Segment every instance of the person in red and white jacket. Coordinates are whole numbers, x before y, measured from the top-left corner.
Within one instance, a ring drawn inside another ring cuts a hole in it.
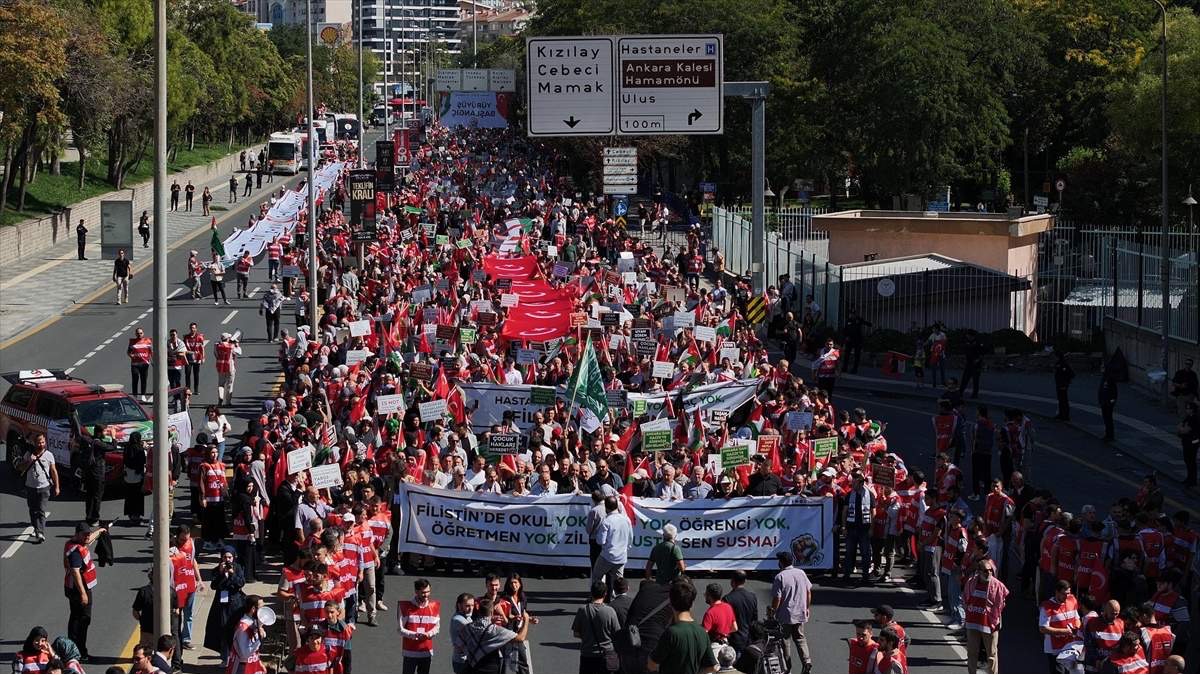
[[[433,654],[433,639],[440,631],[440,602],[431,599],[431,586],[428,580],[421,578],[414,581],[414,598],[410,601],[402,601],[398,604],[397,615],[398,631],[402,637],[402,673],[429,673]]]
[[[75,533],[64,545],[63,562],[65,571],[64,586],[70,609],[67,625],[67,637],[74,642],[80,651],[82,660],[86,661],[90,658],[87,646],[88,630],[91,622],[93,605],[93,591],[98,582],[96,565],[89,548],[105,529],[92,526],[82,521],[76,524]]]
[[[224,505],[228,495],[228,483],[224,464],[220,460],[218,447],[212,443],[207,448],[205,461],[201,463],[198,470],[201,483],[200,508],[201,527],[204,551],[220,551],[222,539],[227,535]]]
[[[257,613],[264,603],[263,599],[256,595],[248,595],[245,600],[245,608],[244,613],[234,631],[227,667],[227,673],[265,673],[259,654],[263,639],[266,635],[266,629],[259,620]]]
[[[144,397],[147,392],[147,382],[149,369],[154,347],[151,339],[145,336],[143,328],[135,328],[134,337],[129,340],[127,354],[130,358],[132,386],[130,393],[136,397]]]
[[[228,406],[232,404],[232,398],[237,369],[236,365],[237,357],[243,353],[239,343],[232,334],[226,332],[221,334],[221,340],[214,348],[216,360],[216,369],[218,377],[218,404]]]

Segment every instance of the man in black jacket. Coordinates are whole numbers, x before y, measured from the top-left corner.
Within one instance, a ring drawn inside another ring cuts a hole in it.
[[[750,643],[750,626],[759,620],[759,615],[757,598],[754,593],[745,588],[747,580],[747,573],[742,570],[735,570],[732,574],[730,579],[731,591],[725,595],[724,599],[733,609],[736,620],[737,629],[728,636],[728,642],[740,655]]]
[[[1070,421],[1069,387],[1075,375],[1073,370],[1067,361],[1065,353],[1061,351],[1059,347],[1055,346],[1053,351],[1056,358],[1056,362],[1054,370],[1054,379],[1058,405],[1058,411],[1055,419],[1062,421]]]
[[[85,503],[85,520],[91,525],[99,525],[100,515],[105,485],[105,475],[107,470],[106,453],[114,448],[107,438],[108,434],[104,425],[94,425],[91,438],[81,439],[80,448],[78,457]]]

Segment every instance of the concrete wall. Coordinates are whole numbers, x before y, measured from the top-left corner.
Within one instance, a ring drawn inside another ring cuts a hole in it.
[[[1009,271],[1009,239],[1007,235],[993,236],[978,234],[962,234],[919,232],[883,232],[872,230],[847,230],[831,231],[828,248],[830,263],[839,264],[862,262],[865,254],[874,252],[880,260],[933,253],[973,263],[997,270]]]
[[[68,207],[61,213],[24,221],[10,226],[0,227],[0,266],[31,261],[33,257],[62,241],[75,241],[74,227],[82,217],[89,230],[89,241],[97,241],[100,235],[100,201],[133,199],[135,226],[136,219],[142,210],[153,210],[153,180],[132,187],[114,191],[79,202]],[[204,184],[214,181],[218,176],[230,174],[239,167],[240,150],[210,164],[193,167],[185,171],[168,176],[168,186],[173,178],[184,186],[189,179],[198,186],[198,193]]]
[[[1162,340],[1161,333],[1138,327],[1106,317],[1104,321],[1105,352],[1110,355],[1120,348],[1129,364],[1130,382],[1155,394],[1161,393],[1162,384],[1152,384],[1147,376],[1148,372],[1161,370],[1161,358]],[[1170,338],[1167,342],[1168,358],[1166,371],[1168,379],[1181,367],[1185,357],[1200,360],[1200,344]]]

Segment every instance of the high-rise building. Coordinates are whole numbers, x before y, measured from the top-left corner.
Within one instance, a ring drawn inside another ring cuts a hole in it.
[[[418,94],[415,98],[424,98],[437,67],[448,67],[462,50],[462,43],[459,33],[460,12],[457,0],[354,0],[354,11],[362,8],[363,27],[361,32],[364,48],[373,51],[382,67],[375,89],[382,96],[385,70],[394,95],[406,98],[415,90]],[[354,12],[352,19],[357,30],[358,15]]]
[[[306,0],[235,0],[234,4],[253,17],[256,22],[287,25],[302,24],[306,21]],[[311,0],[312,18],[314,24],[331,23],[345,24],[351,21],[353,0]]]

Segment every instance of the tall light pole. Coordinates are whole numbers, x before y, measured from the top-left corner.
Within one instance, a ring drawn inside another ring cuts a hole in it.
[[[1167,111],[1168,65],[1167,14],[1165,4],[1160,0],[1153,0],[1161,12],[1161,84],[1162,88],[1160,102],[1162,144],[1161,153],[1161,237],[1160,247],[1161,267],[1160,273],[1162,316],[1161,351],[1161,366],[1165,374],[1168,366],[1168,339],[1170,320],[1170,285],[1168,176]],[[1167,381],[1165,375],[1162,386],[1164,397],[1167,391]]]
[[[365,120],[363,107],[363,27],[364,23],[363,14],[363,0],[358,0],[358,27],[357,31],[358,53],[358,87],[355,95],[358,101],[359,138],[358,143],[358,168],[365,168],[365,150],[363,146],[363,135],[362,131]]]
[[[477,53],[478,55],[477,44],[477,6],[478,0],[471,0],[472,14],[472,33],[473,55],[473,68],[478,68]]]
[[[383,89],[385,113],[384,118],[384,140],[390,140],[389,132],[391,117],[391,95],[389,81],[389,70],[394,62],[394,42],[390,41],[390,36],[388,23],[390,0],[383,0],[383,45],[384,49],[383,70],[384,85]]]
[[[307,230],[309,263],[308,268],[309,303],[309,338],[314,340],[318,338],[318,256],[316,214],[315,204],[314,167],[317,155],[315,139],[312,47],[313,35],[311,0],[305,0],[306,16],[307,88],[306,86],[307,120],[309,143],[309,151],[307,177]]]
[[[168,554],[170,544],[169,461],[167,354],[168,327],[167,304],[167,207],[166,203],[167,103],[167,37],[166,0],[154,0],[155,69],[154,158],[154,226],[153,279],[154,317],[153,325],[154,359],[153,491],[154,507],[154,625],[156,635],[171,635],[170,599],[173,592],[169,578],[170,564]]]

